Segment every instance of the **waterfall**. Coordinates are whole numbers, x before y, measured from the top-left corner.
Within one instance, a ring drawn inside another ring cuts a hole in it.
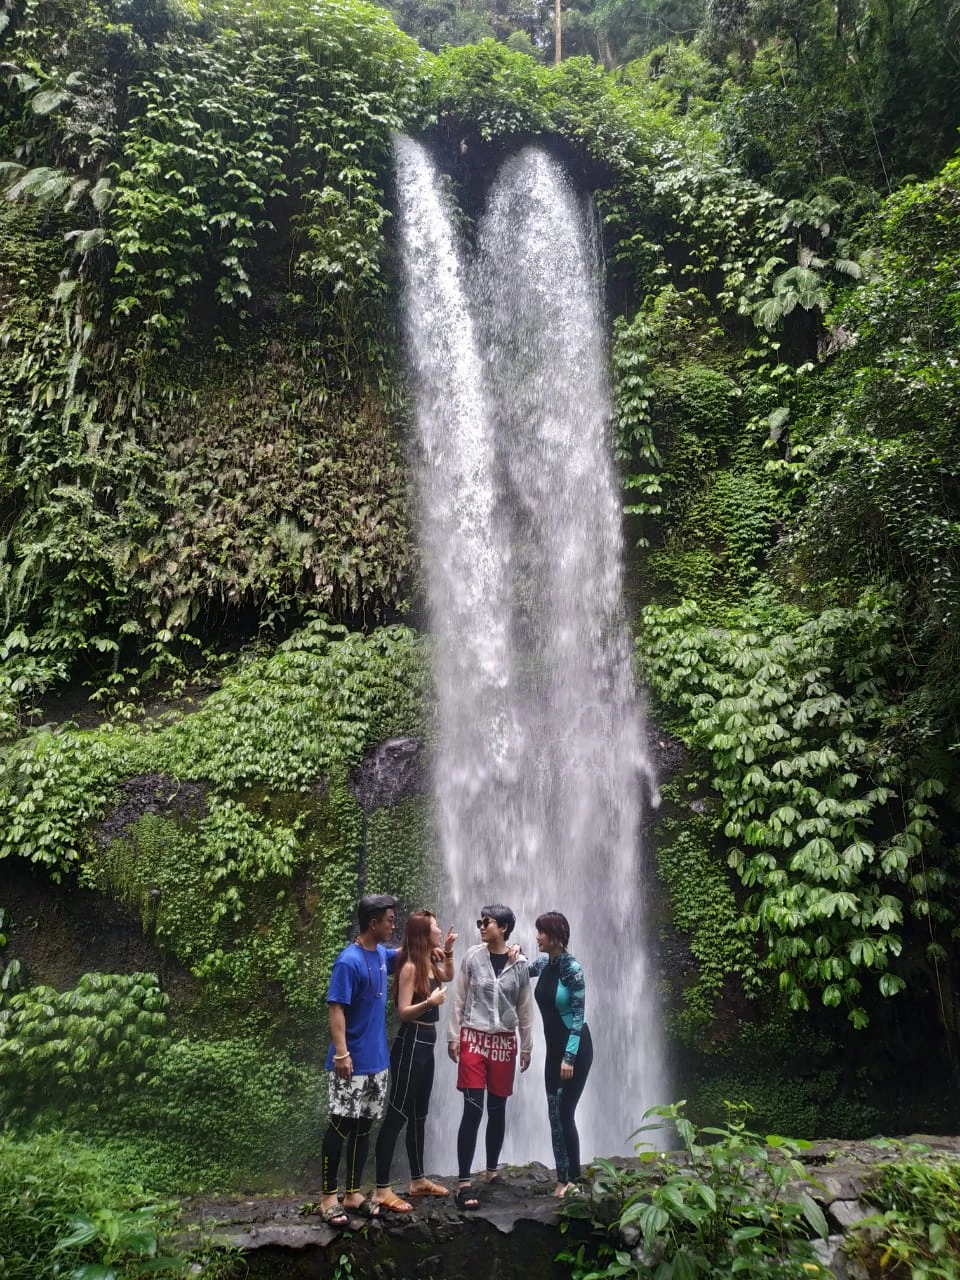
[[[403,137],[395,142],[406,330],[416,403],[419,487],[438,706],[438,738],[434,775],[438,833],[447,879],[444,908],[461,935],[460,951],[479,940],[474,920],[483,904],[504,901],[518,914],[515,938],[533,956],[536,915],[558,909],[571,920],[571,950],[584,964],[596,1062],[578,1114],[584,1156],[619,1153],[646,1106],[665,1101],[654,987],[645,941],[640,849],[640,802],[651,780],[630,666],[631,645],[623,614],[620,496],[609,448],[610,399],[598,263],[588,203],[572,189],[559,162],[531,147],[505,163],[489,195],[471,265],[460,250],[435,168],[423,146]],[[543,1055],[537,1015],[534,1062],[509,1105],[505,1160],[552,1162],[542,1078]],[[429,1159],[438,1168],[454,1168],[453,1133],[460,1100],[453,1090],[453,1065],[439,1058]]]

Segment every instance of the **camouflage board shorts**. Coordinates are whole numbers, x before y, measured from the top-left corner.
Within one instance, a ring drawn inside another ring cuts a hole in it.
[[[388,1091],[389,1068],[375,1074],[365,1075],[354,1074],[348,1079],[341,1078],[332,1071],[328,1073],[328,1104],[329,1114],[351,1119],[364,1117],[378,1120],[383,1115]]]

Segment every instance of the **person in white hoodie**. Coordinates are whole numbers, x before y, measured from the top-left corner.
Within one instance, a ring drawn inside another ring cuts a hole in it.
[[[486,1097],[486,1181],[494,1181],[504,1138],[506,1101],[513,1091],[519,1034],[520,1069],[525,1072],[531,1063],[533,997],[526,959],[506,943],[515,925],[515,913],[501,903],[483,907],[477,923],[482,941],[466,951],[459,970],[447,1033],[449,1055],[458,1065],[457,1086],[464,1098],[464,1109],[457,1140],[459,1178],[456,1202],[460,1210],[478,1209],[479,1203],[471,1181],[473,1159]]]

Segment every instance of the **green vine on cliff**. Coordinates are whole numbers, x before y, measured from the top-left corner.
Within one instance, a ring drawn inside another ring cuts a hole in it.
[[[47,986],[32,987],[11,997],[0,1019],[0,1094],[6,1110],[26,1108],[33,1111],[47,1106],[57,1110],[72,1102],[93,1103],[127,1092],[147,1081],[166,1044],[166,1009],[170,998],[161,991],[155,974],[90,974],[83,975],[73,991],[58,992]]]
[[[674,728],[713,760],[713,787],[720,800],[724,835],[730,842],[729,863],[749,893],[740,927],[762,940],[761,960],[773,970],[791,1009],[807,1009],[812,992],[827,1006],[845,1005],[854,1027],[867,1025],[869,988],[886,998],[906,989],[908,970],[900,963],[906,935],[918,937],[932,971],[945,955],[936,933],[947,917],[954,876],[942,854],[942,835],[936,804],[946,787],[937,767],[921,771],[898,744],[898,692],[889,675],[894,619],[881,601],[865,601],[859,609],[831,610],[786,632],[746,611],[733,614],[724,628],[703,624],[695,604],[645,610],[641,645],[645,672],[661,701],[684,712]]]
[[[720,1042],[729,1037],[716,1021],[722,1001],[732,983],[753,996],[763,987],[752,946],[740,926],[738,905],[724,867],[716,858],[714,848],[714,823],[710,817],[681,810],[679,815],[672,813],[658,825],[657,866],[669,898],[674,927],[684,936],[696,966],[695,977],[683,976],[682,996],[671,1019],[679,1039],[688,1045],[702,1047],[709,1041]],[[682,802],[673,783],[662,789],[663,800]]]

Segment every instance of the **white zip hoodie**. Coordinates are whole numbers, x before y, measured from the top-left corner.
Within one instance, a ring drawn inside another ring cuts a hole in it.
[[[454,1003],[447,1020],[447,1042],[458,1043],[461,1025],[484,1032],[501,1033],[519,1031],[521,1053],[532,1053],[533,994],[525,956],[512,962],[508,961],[498,978],[493,966],[487,946],[481,943],[469,948],[462,960],[456,981]]]

